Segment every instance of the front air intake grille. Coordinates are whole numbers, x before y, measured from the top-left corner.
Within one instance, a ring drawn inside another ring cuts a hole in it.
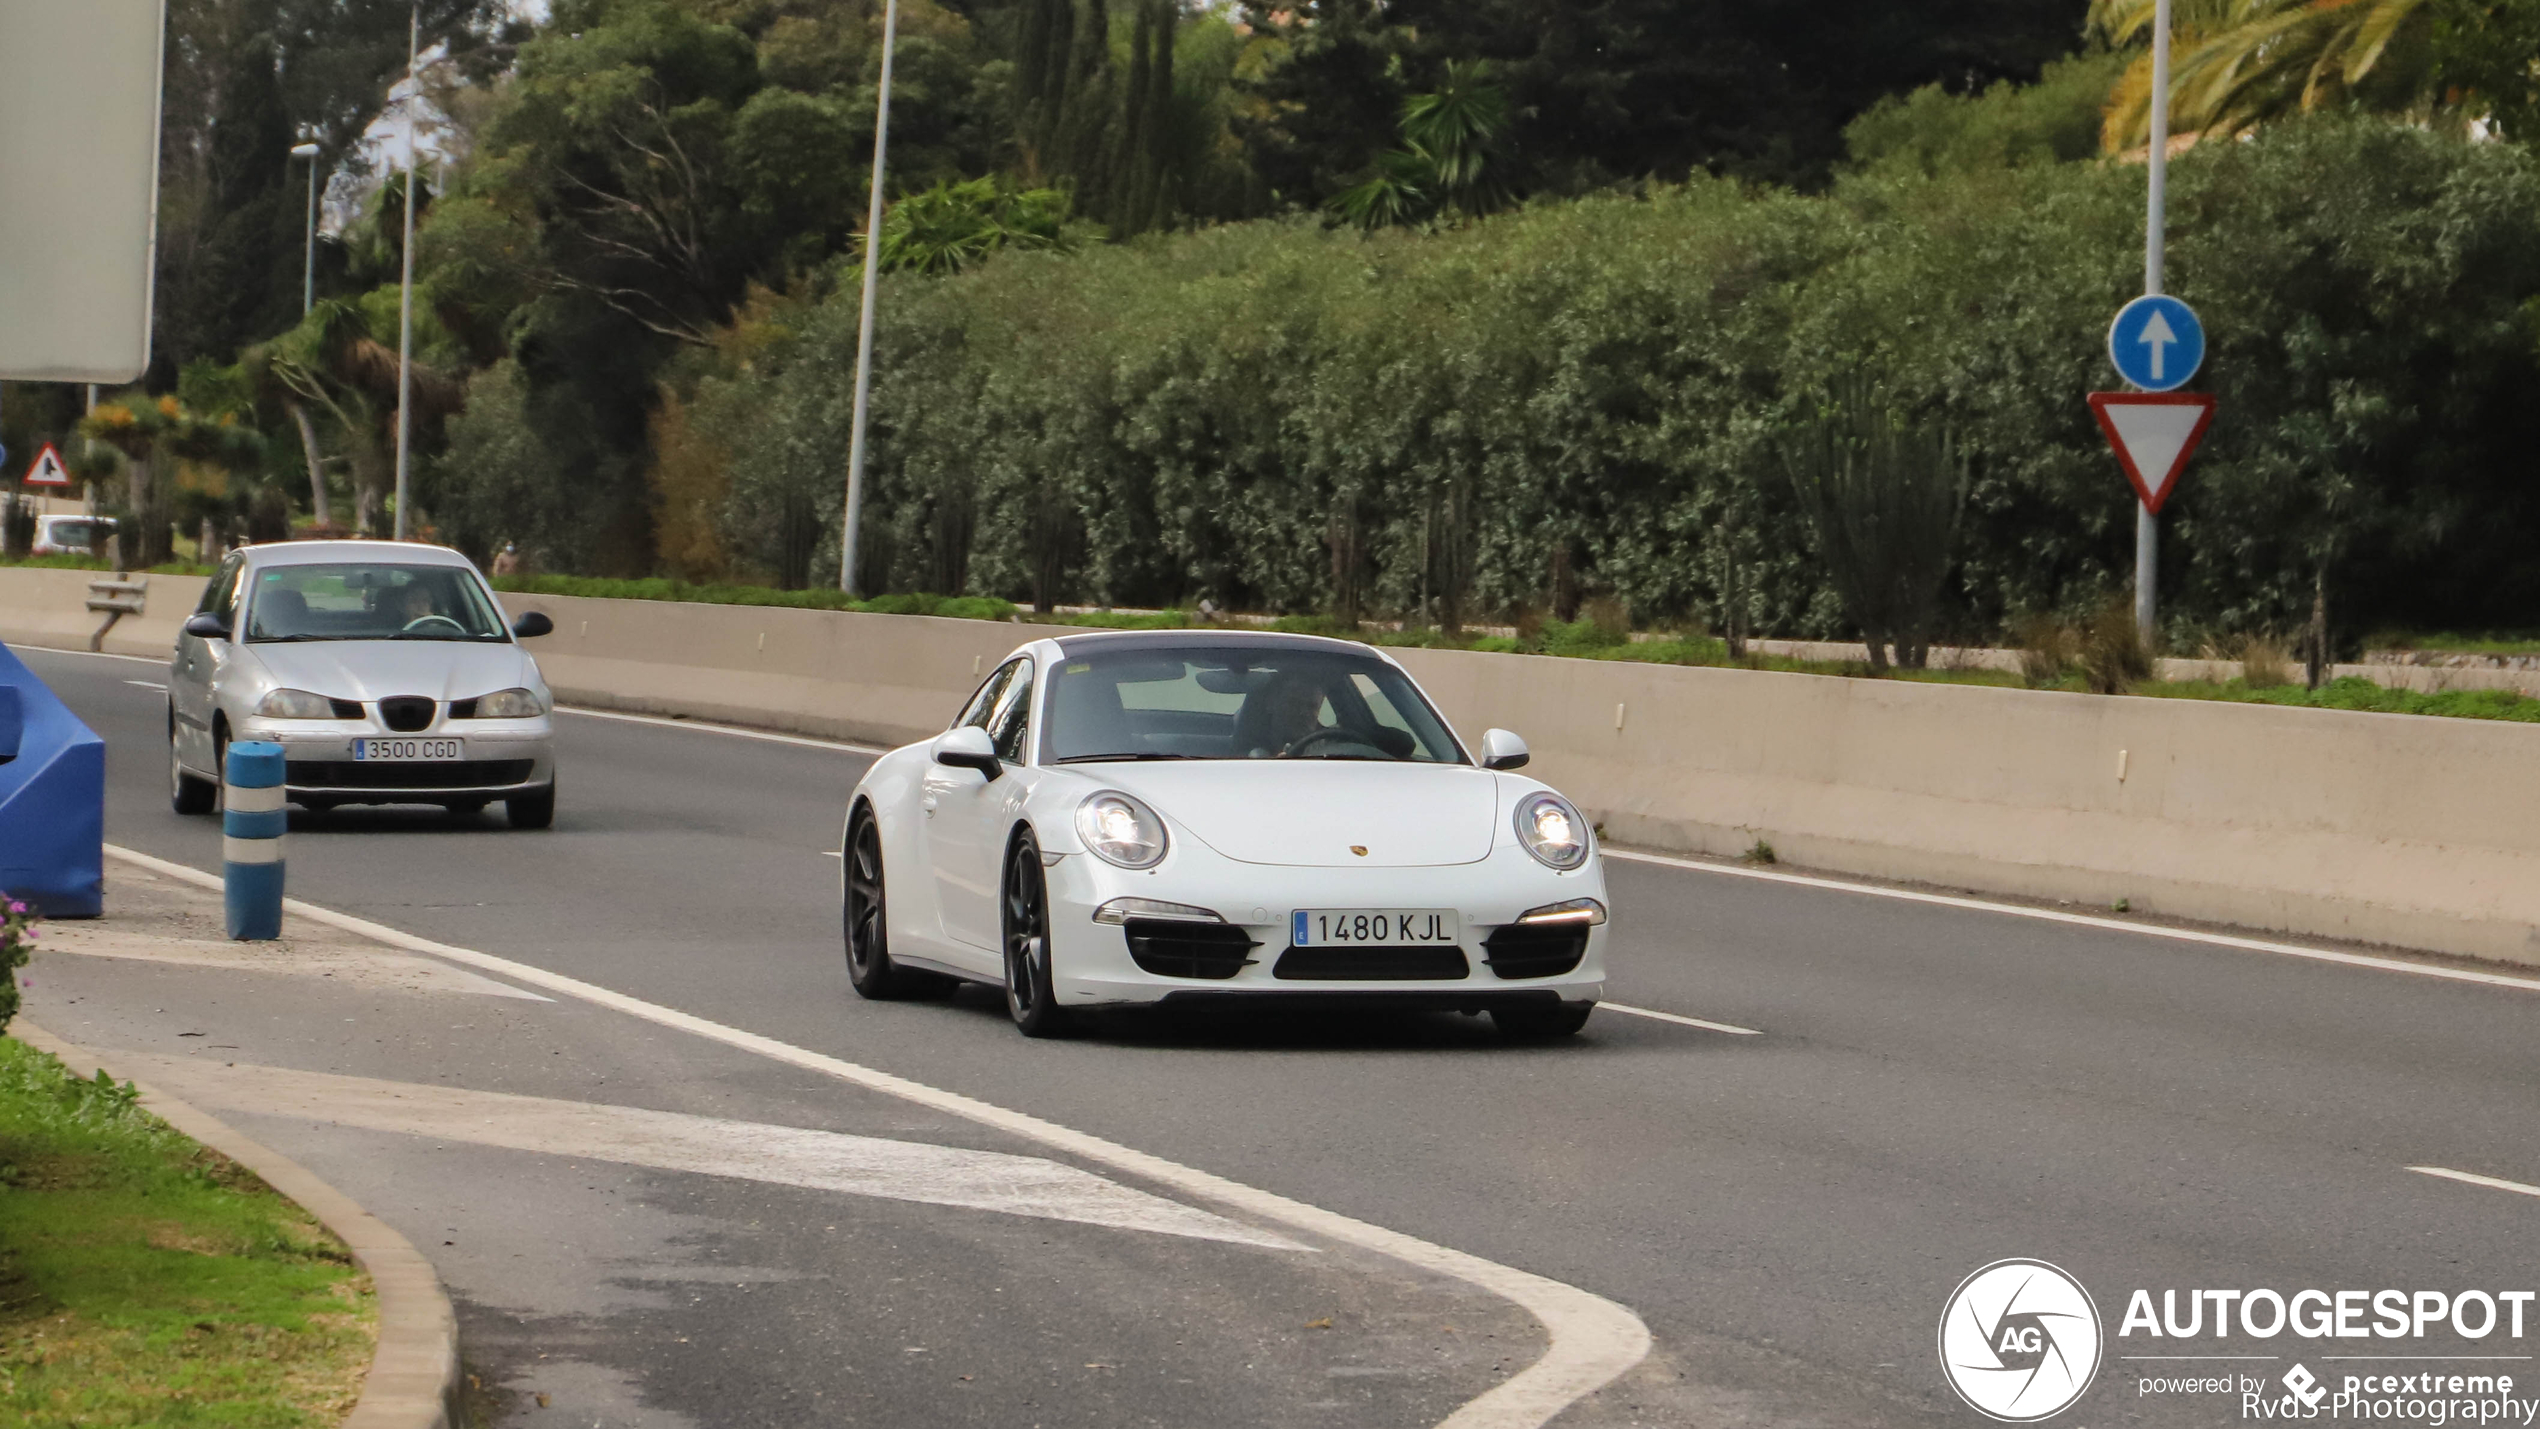
[[[1391,946],[1291,947],[1282,954],[1274,968],[1274,977],[1284,980],[1359,981],[1455,980],[1465,978],[1471,969],[1460,946]]]
[[[426,697],[412,696],[387,697],[377,702],[381,721],[390,729],[399,732],[413,732],[425,729],[431,724],[436,707],[436,702]]]
[[[1145,972],[1160,976],[1221,980],[1232,978],[1252,960],[1250,953],[1258,944],[1242,928],[1228,924],[1159,919],[1130,919],[1123,925],[1132,959]]]
[[[361,761],[289,761],[286,766],[286,785],[300,789],[389,790],[412,791],[468,790],[514,786],[527,782],[534,768],[533,760],[467,760],[449,761],[381,762]]]
[[[1582,962],[1589,938],[1587,926],[1576,922],[1506,925],[1497,929],[1484,940],[1485,962],[1501,979],[1521,979],[1557,976],[1571,972]]]
[[[357,720],[363,717],[363,707],[358,701],[330,698],[329,703],[333,717],[340,720]]]

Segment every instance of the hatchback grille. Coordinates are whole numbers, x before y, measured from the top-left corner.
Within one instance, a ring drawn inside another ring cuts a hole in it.
[[[1463,979],[1470,973],[1469,965],[1461,948],[1453,945],[1432,946],[1291,947],[1282,954],[1274,968],[1274,977],[1286,980],[1348,980],[1371,981]]]
[[[1134,963],[1148,973],[1161,976],[1220,980],[1232,978],[1253,960],[1249,954],[1258,944],[1240,927],[1228,924],[1156,919],[1128,919],[1123,928]]]
[[[535,767],[533,760],[467,760],[457,761],[376,762],[366,761],[289,761],[286,766],[286,785],[295,788],[382,790],[462,790],[511,786],[526,783]]]
[[[1496,929],[1484,940],[1485,962],[1501,979],[1521,979],[1557,976],[1574,970],[1584,958],[1589,936],[1587,928],[1578,922],[1534,924],[1509,924]]]
[[[429,698],[416,696],[398,696],[381,699],[378,703],[379,714],[383,723],[393,731],[410,732],[423,730],[431,724],[436,706],[435,702]]]
[[[340,720],[357,720],[362,718],[364,713],[362,705],[356,701],[329,698],[329,703],[333,717]]]

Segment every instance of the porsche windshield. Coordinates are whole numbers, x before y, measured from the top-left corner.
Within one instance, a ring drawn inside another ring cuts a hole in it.
[[[498,613],[469,569],[450,565],[349,563],[271,565],[256,571],[248,603],[246,639],[251,642],[403,640],[497,642],[508,639]]]
[[[1098,651],[1066,659],[1057,667],[1048,698],[1043,758],[1054,763],[1179,759],[1311,759],[1465,763],[1464,755],[1420,692],[1398,669],[1375,658],[1322,649],[1261,645]]]

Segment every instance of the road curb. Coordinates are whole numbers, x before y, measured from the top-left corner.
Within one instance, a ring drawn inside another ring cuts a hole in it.
[[[457,1410],[460,1373],[454,1310],[431,1264],[402,1235],[310,1171],[188,1103],[133,1078],[143,1106],[181,1132],[257,1173],[273,1189],[303,1207],[346,1243],[375,1284],[378,1303],[378,1344],[360,1398],[341,1429],[452,1429],[461,1422]],[[7,1033],[77,1069],[93,1066],[115,1076],[112,1058],[65,1041],[20,1017]]]

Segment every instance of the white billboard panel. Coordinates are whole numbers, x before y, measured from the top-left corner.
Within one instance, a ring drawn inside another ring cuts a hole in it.
[[[138,377],[149,359],[164,0],[0,0],[0,378],[121,384]]]

